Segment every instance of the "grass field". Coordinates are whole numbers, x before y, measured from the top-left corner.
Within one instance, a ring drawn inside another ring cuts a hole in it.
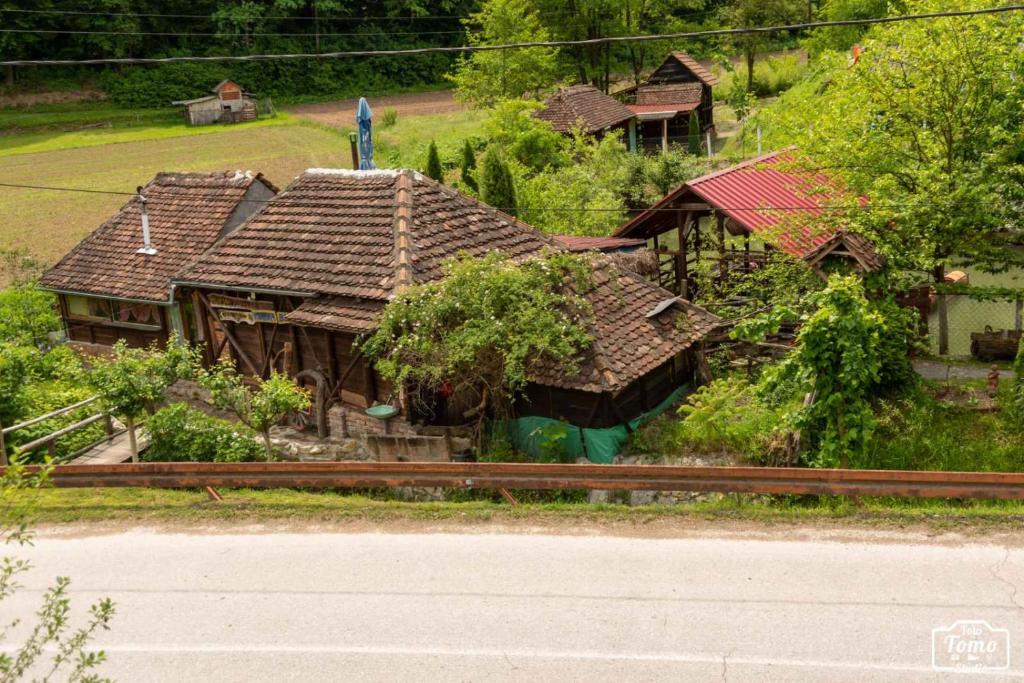
[[[247,169],[263,173],[281,188],[308,167],[351,167],[348,130],[316,124],[291,115],[228,127],[214,126],[195,128],[165,121],[138,126],[123,121],[100,129],[50,130],[41,125],[39,115],[19,110],[0,112],[0,130],[6,116],[34,116],[32,126],[23,126],[24,133],[13,133],[8,119],[6,133],[0,136],[0,183],[9,183],[129,192],[160,171],[201,171]],[[0,249],[25,249],[45,263],[52,263],[109,217],[127,200],[125,196],[0,187]],[[377,130],[378,158],[385,165],[419,168],[425,166],[426,149],[431,139],[436,138],[443,154],[449,149],[453,155],[465,137],[477,132],[482,116],[479,112],[465,111],[401,118],[394,127]],[[71,113],[59,107],[51,113],[59,119],[61,112],[81,118],[90,109],[81,107]]]
[[[323,523],[348,521],[368,523],[411,522],[469,524],[553,524],[569,529],[610,524],[621,528],[656,529],[661,524],[692,520],[753,522],[760,524],[799,525],[805,524],[908,529],[916,528],[930,532],[954,531],[964,533],[1018,529],[1024,514],[1021,502],[956,501],[865,498],[722,495],[711,501],[672,506],[635,506],[559,502],[525,503],[512,507],[495,494],[475,500],[409,503],[378,496],[370,497],[355,493],[297,491],[284,489],[263,491],[222,488],[223,502],[211,502],[203,491],[140,489],[46,489],[31,493],[33,524],[57,524],[83,522],[110,522],[207,524],[219,521],[254,523],[274,521]],[[515,495],[532,495],[518,490]]]

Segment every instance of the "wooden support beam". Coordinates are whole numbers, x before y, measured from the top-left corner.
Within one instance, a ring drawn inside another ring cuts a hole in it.
[[[724,213],[718,212],[716,215],[716,222],[718,242],[719,270],[719,282],[724,283],[727,277],[726,247],[725,236],[725,220],[726,218]]]
[[[679,252],[677,255],[677,293],[685,299],[689,299],[688,284],[688,268],[687,245],[689,237],[688,233],[688,229],[691,218],[691,212],[687,211],[680,211],[676,213],[677,221],[677,231],[679,246]]]
[[[343,387],[345,382],[360,360],[364,356],[361,348],[345,368],[331,392],[332,396],[338,393]]]
[[[333,337],[330,331],[324,329],[323,332],[324,341],[326,345],[328,362],[327,375],[331,386],[333,386],[336,380],[338,371],[337,357],[336,356]]]
[[[274,351],[273,351],[280,324],[275,324],[271,335],[269,345],[264,354],[264,358],[261,373],[261,377],[268,377],[272,369],[272,361],[275,356]]]
[[[221,321],[221,326],[227,339],[231,345],[232,349],[246,365],[250,370],[254,376],[260,376],[260,372],[256,365],[245,351],[241,344],[234,335],[227,323]],[[210,309],[209,301],[205,295],[200,292],[199,295],[205,306]]]

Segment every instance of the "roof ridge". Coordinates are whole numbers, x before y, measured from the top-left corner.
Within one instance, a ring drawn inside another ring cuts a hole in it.
[[[398,173],[395,194],[395,207],[393,220],[395,280],[392,293],[413,284],[413,269],[411,256],[412,246],[411,228],[413,199],[411,174],[407,170],[403,170]]]
[[[790,145],[741,162],[736,164],[686,181],[680,185],[686,185],[691,187],[695,184],[700,183],[734,172],[746,169],[753,165],[774,159],[787,152],[793,151],[797,149],[797,145]]]

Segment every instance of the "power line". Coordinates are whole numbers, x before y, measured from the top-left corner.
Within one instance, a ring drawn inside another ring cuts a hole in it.
[[[322,22],[345,21],[353,22],[376,21],[416,21],[439,20],[445,21],[474,19],[475,15],[443,15],[393,16],[380,15],[362,16],[304,16],[269,15],[253,17],[253,21],[289,20]],[[10,8],[0,8],[0,12],[40,15],[75,16],[111,16],[157,18],[175,18],[216,20],[216,16],[209,14],[142,13],[128,12],[105,12],[70,10],[41,10]],[[698,12],[692,12],[680,15],[671,15],[674,19],[685,19],[716,14],[718,10],[706,10]],[[563,16],[566,12],[554,11],[534,12],[531,16]]]
[[[234,32],[165,32],[131,31],[82,30],[68,29],[0,29],[0,33],[58,34],[59,35],[112,35],[135,36],[220,37],[307,37],[311,38],[338,37],[418,35],[446,35],[465,34],[464,30],[448,31],[411,31],[403,32],[381,31],[357,32],[297,32],[285,33],[263,32],[242,33]]]
[[[385,50],[340,51],[317,53],[268,54],[170,57],[158,58],[105,58],[78,60],[12,60],[0,61],[0,66],[123,64],[157,64],[183,62],[238,62],[275,60],[402,56],[425,54],[478,52],[548,47],[589,46],[636,42],[642,42],[771,33],[831,27],[862,26],[934,19],[992,15],[1024,10],[1024,5],[1008,5],[1000,7],[971,10],[946,11],[884,17],[803,23],[762,27],[719,29],[685,32],[596,38],[580,40],[559,40],[483,45],[442,46]]]
[[[712,208],[723,211],[857,211],[882,208],[915,208],[927,204],[934,205],[934,202],[909,203],[865,203],[858,202],[851,204],[824,204],[812,206],[798,205],[771,205],[717,206]],[[255,203],[337,209],[380,209],[389,207],[381,204],[333,203],[325,201],[291,199],[278,195],[269,199],[240,199],[236,202],[250,202]],[[0,187],[48,191],[71,192],[133,197],[137,196],[137,192],[36,185],[0,182]],[[582,213],[625,213],[631,210],[627,208],[601,207],[514,207],[515,211]],[[653,208],[637,210],[641,213],[660,212],[679,212],[678,208],[669,207]],[[490,207],[502,211],[509,211],[504,207]],[[150,199],[150,206],[154,205],[154,200]]]

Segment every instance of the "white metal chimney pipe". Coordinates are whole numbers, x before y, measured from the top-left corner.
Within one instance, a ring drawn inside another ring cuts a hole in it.
[[[137,190],[140,205],[141,223],[143,242],[143,247],[137,250],[137,253],[149,255],[155,255],[158,251],[152,246],[150,232],[149,219],[146,204],[146,199],[142,193],[142,187],[138,185]]]

